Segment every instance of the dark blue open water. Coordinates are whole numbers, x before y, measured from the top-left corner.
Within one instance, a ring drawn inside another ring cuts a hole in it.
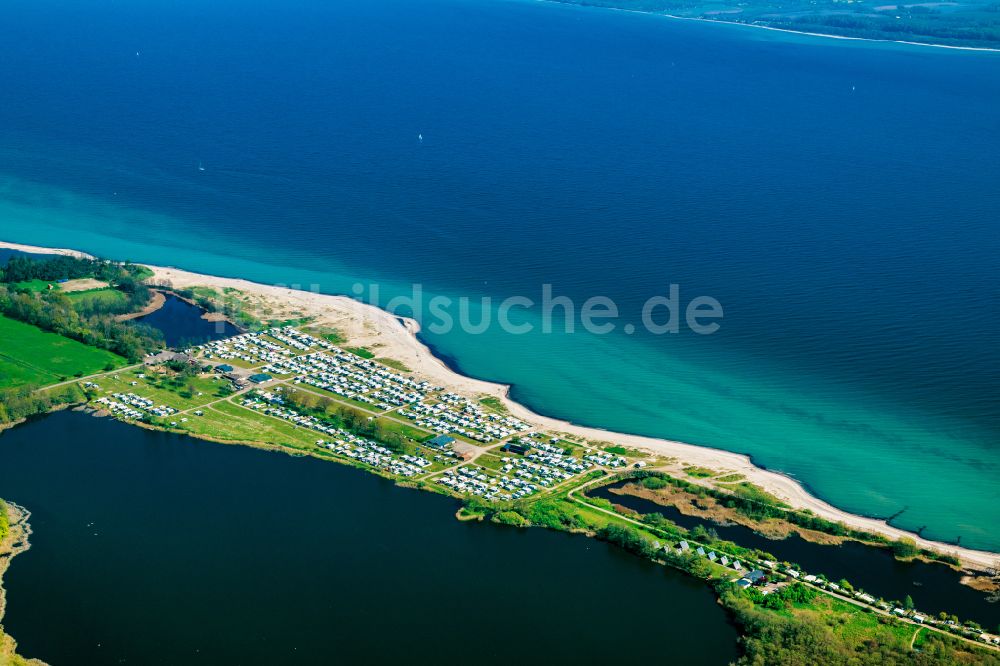
[[[748,452],[758,463],[788,472],[843,509],[884,516],[930,537],[999,550],[1000,318],[996,312],[1000,190],[1000,55],[801,37],[731,26],[691,24],[657,17],[512,0],[161,2],[135,4],[37,0],[9,3],[1,26],[0,237],[273,282],[315,284],[327,292],[349,292],[354,281],[379,281],[384,299],[418,281],[438,294],[539,297],[542,282],[576,299],[600,293],[614,298],[628,321],[647,297],[681,284],[682,299],[711,295],[726,307],[722,329],[713,336],[585,335],[426,333],[425,339],[466,373],[514,384],[513,395],[544,413],[611,428]]]

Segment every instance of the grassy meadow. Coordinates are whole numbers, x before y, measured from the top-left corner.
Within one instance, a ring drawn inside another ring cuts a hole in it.
[[[12,319],[0,316],[0,388],[8,388],[26,385],[42,385],[54,383],[77,376],[87,375],[125,365],[125,359],[108,351],[93,347]]]

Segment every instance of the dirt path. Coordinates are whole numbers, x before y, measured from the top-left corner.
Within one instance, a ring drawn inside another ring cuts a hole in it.
[[[43,386],[40,390],[47,390],[73,384],[90,381],[99,378],[129,371],[143,367],[142,362],[108,371],[104,371],[90,375]]]

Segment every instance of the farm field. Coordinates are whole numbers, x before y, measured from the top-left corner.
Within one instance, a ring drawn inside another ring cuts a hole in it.
[[[124,293],[112,288],[100,288],[87,290],[67,292],[67,296],[75,305],[82,304],[100,303],[106,307],[123,305],[127,302],[127,298]]]
[[[0,315],[0,388],[8,388],[26,385],[42,385],[54,383],[77,376],[87,375],[126,365],[126,360],[115,354],[35,327]]]

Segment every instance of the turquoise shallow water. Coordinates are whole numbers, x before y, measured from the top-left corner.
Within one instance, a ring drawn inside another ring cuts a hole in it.
[[[836,505],[969,546],[1000,549],[996,382],[1000,369],[995,293],[1000,170],[995,159],[1000,121],[1000,56],[843,42],[533,3],[439,1],[418,10],[404,3],[296,3],[282,12],[268,2],[249,3],[239,17],[181,2],[144,13],[46,3],[18,9],[3,29],[11,62],[0,81],[19,103],[0,108],[4,176],[0,181],[0,237],[274,283],[312,285],[330,293],[349,293],[355,282],[378,282],[384,300],[420,281],[431,294],[538,297],[542,283],[579,300],[599,293],[613,298],[632,322],[644,299],[677,282],[686,298],[710,294],[726,307],[722,328],[713,336],[587,335],[424,333],[436,352],[465,373],[512,384],[514,397],[544,413],[606,428],[671,438],[748,453],[760,464],[787,472]],[[40,48],[25,38],[35,26],[68,36],[84,17],[97,27],[92,35]]]

